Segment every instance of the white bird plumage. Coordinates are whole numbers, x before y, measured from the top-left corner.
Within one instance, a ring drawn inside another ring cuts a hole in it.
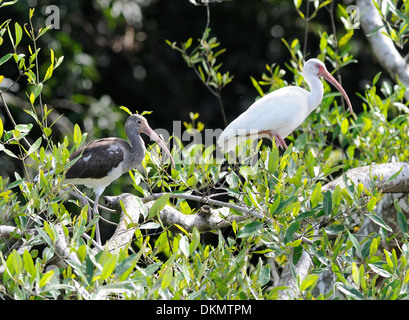
[[[272,139],[274,138],[278,147],[287,148],[284,139],[302,123],[307,117],[320,103],[323,97],[324,89],[319,77],[323,77],[337,88],[342,94],[347,102],[350,112],[353,113],[352,107],[348,97],[343,88],[327,70],[322,62],[317,59],[310,59],[304,64],[303,73],[305,82],[310,86],[310,92],[300,87],[292,86],[281,88],[266,95],[255,102],[243,113],[226,127],[218,139],[218,145],[226,153],[249,138],[261,138],[266,137]]]

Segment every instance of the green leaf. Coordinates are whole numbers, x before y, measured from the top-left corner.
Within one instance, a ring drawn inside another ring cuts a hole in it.
[[[408,231],[408,224],[407,220],[405,216],[402,212],[403,211],[398,211],[397,214],[397,219],[398,225],[401,230],[403,233],[407,233]]]
[[[191,255],[193,251],[196,250],[200,243],[200,233],[196,226],[193,229],[192,236],[192,240],[189,246],[189,252]]]
[[[364,300],[364,296],[357,290],[351,286],[347,284],[341,283],[336,283],[336,287],[342,292],[348,296],[354,299],[359,300]]]
[[[20,42],[22,38],[22,29],[20,25],[16,22],[15,25],[15,32],[16,36],[15,47],[16,45],[17,47]]]
[[[355,284],[359,289],[360,283],[360,279],[359,270],[356,264],[353,261],[352,266],[352,277]]]
[[[7,186],[7,190],[14,188],[18,186],[22,183],[24,182],[24,178],[19,178],[21,179],[18,179],[15,181],[11,183]]]
[[[4,2],[0,1],[1,5],[0,3],[0,8],[5,6],[9,6],[14,4],[19,1],[17,0],[11,0],[13,1],[8,1]]]
[[[55,70],[58,66],[60,66],[64,59],[64,56],[60,56],[62,57],[59,57],[54,67]]]
[[[31,277],[35,276],[36,272],[33,260],[29,252],[25,249],[23,253],[23,257],[24,267],[25,269]]]
[[[294,4],[297,10],[298,9],[299,9],[302,3],[302,0],[294,0]]]
[[[383,72],[378,72],[375,76],[373,80],[373,86],[375,86],[379,79],[382,73]]]
[[[12,53],[9,53],[5,55],[0,59],[0,66],[9,60],[13,55]]]
[[[334,205],[338,206],[339,205],[340,205],[342,197],[341,194],[341,189],[339,185],[337,185],[334,190],[333,193],[333,201]]]
[[[48,235],[43,229],[38,227],[39,226],[35,226],[36,231],[37,231],[41,238],[43,238],[46,243],[47,243],[48,247],[53,248],[54,246],[53,241],[52,243],[51,239]]]
[[[374,222],[380,226],[388,231],[392,232],[392,228],[391,228],[379,217],[373,214],[366,214],[367,218],[368,217]]]
[[[339,47],[341,47],[348,43],[349,39],[350,40],[353,35],[354,34],[353,29],[349,29],[347,33],[340,39],[339,44],[338,42]]]
[[[182,235],[179,241],[179,248],[182,253],[187,257],[189,257],[189,242],[186,236]]]
[[[260,96],[262,97],[264,96],[264,92],[263,91],[256,80],[252,77],[250,77],[251,80],[253,85],[257,91]]]
[[[33,126],[30,122],[29,124],[20,124],[16,125],[15,129],[23,133],[29,133]]]
[[[57,238],[57,232],[55,228],[52,224],[50,224],[46,221],[44,221],[44,227],[48,235],[53,242],[55,242]]]
[[[351,242],[354,248],[355,248],[358,255],[360,257],[362,256],[362,252],[361,247],[358,241],[354,235],[352,234],[347,230],[348,235]]]
[[[341,124],[341,131],[344,136],[347,132],[349,127],[349,122],[347,118],[344,118]]]
[[[376,255],[378,248],[378,247],[380,243],[380,238],[378,237],[376,238],[374,238],[371,243],[369,253],[369,257],[372,257]]]
[[[185,50],[189,49],[192,43],[192,38],[189,38],[184,44],[184,50]]]
[[[159,223],[155,222],[148,222],[146,223],[145,223],[139,226],[138,229],[156,229],[160,228],[161,225]]]
[[[154,217],[158,215],[160,211],[164,208],[170,197],[170,194],[165,194],[158,198],[152,206],[149,213],[148,218],[148,219]]]
[[[0,117],[0,140],[2,136],[4,131],[4,128],[2,119]]]
[[[130,115],[132,115],[132,112],[129,110],[130,109],[124,106],[121,106],[118,108],[124,111]]]
[[[116,270],[116,274],[118,277],[119,281],[123,281],[127,279],[138,261],[139,257],[139,254],[134,254],[126,258],[117,265]]]
[[[0,144],[0,151],[3,151],[4,152],[11,157],[18,159],[20,158],[17,156],[11,151],[5,148],[6,147],[2,144]]]
[[[232,171],[227,175],[226,176],[226,181],[229,185],[231,189],[236,189],[239,183],[239,178],[237,174],[233,171]]]
[[[285,239],[285,243],[291,242],[293,240],[294,234],[298,229],[300,225],[300,221],[295,221],[290,225],[286,231]]]
[[[403,169],[403,165],[399,170],[390,177],[387,181],[387,183],[393,180],[400,174]]]
[[[315,187],[313,191],[310,199],[312,208],[316,207],[318,204],[320,200],[321,196],[321,184],[322,183],[318,182]]]
[[[21,272],[23,264],[23,260],[22,260],[20,255],[14,248],[12,252],[12,253],[8,256],[6,265],[11,273],[10,276],[14,276],[15,275],[19,276]]]
[[[51,279],[54,274],[54,270],[51,270],[49,271],[45,274],[44,274],[39,283],[39,286],[40,288],[45,286]]]
[[[41,83],[37,85],[36,85],[32,93],[33,93],[34,97],[37,98],[41,93],[43,88],[43,84]]]
[[[300,289],[301,292],[307,289],[307,288],[311,288],[308,290],[312,290],[315,286],[318,281],[319,277],[319,276],[314,274],[310,274],[305,277],[301,284]]]
[[[168,267],[168,269],[167,267],[163,273],[162,273],[160,277],[162,281],[161,284],[161,288],[163,289],[167,288],[170,284],[172,280],[173,270],[172,268]]]
[[[324,193],[323,205],[323,209],[326,215],[330,215],[332,211],[332,196],[330,191],[329,190]]]
[[[118,254],[113,254],[104,264],[103,269],[101,273],[101,280],[105,280],[111,275],[115,268],[118,258]]]
[[[371,211],[375,208],[377,201],[376,197],[371,197],[371,198],[367,204],[367,210],[369,211]]]
[[[40,147],[42,140],[42,138],[40,137],[33,143],[35,144],[32,144],[27,152],[27,156],[36,151],[38,151],[36,150]]]
[[[264,224],[263,223],[258,221],[254,221],[247,224],[237,233],[237,237],[240,238],[248,237],[253,235],[257,234]]]
[[[53,73],[53,65],[50,65],[46,72],[45,76],[44,77],[43,82],[44,82],[51,78]]]
[[[270,173],[274,173],[276,170],[278,166],[279,160],[279,152],[278,148],[273,148],[269,156],[268,166],[268,170]]]
[[[81,140],[82,135],[81,130],[78,124],[77,123],[74,126],[74,128],[73,139],[76,147],[80,146]]]
[[[270,278],[271,270],[269,266],[263,266],[258,277],[257,282],[260,286],[263,286],[267,284],[270,280]]]
[[[392,274],[387,271],[383,269],[384,268],[375,264],[368,264],[372,271],[373,271],[383,277],[388,278],[392,276]]]

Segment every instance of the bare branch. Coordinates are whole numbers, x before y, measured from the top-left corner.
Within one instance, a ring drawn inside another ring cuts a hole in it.
[[[211,205],[226,207],[243,213],[246,215],[251,216],[258,219],[265,219],[270,222],[272,222],[270,219],[258,213],[253,209],[247,208],[231,203],[210,199],[206,197],[192,195],[186,194],[170,194],[170,198],[177,198],[196,201],[199,202]],[[148,202],[160,198],[165,193],[159,193],[157,194],[153,194],[143,199],[144,202]]]
[[[132,227],[133,223],[136,226],[138,223],[141,211],[140,205],[142,204],[138,200],[138,198],[131,194],[127,193],[117,196],[105,196],[104,199],[107,206],[121,213],[120,221],[112,237],[109,239],[107,244],[108,250],[112,251],[117,248],[128,245],[132,240],[134,236],[135,228],[136,227]]]
[[[371,189],[376,186],[384,193],[409,193],[409,162],[397,162],[395,163],[391,163],[377,164],[351,169],[344,174],[348,179],[350,181],[356,185],[362,183],[366,189]],[[333,190],[338,185],[343,188],[346,187],[343,176],[342,176],[323,186],[322,191]],[[397,173],[396,177],[393,176]]]
[[[63,267],[64,269],[67,265],[64,261],[65,259],[69,259],[73,261],[79,265],[81,265],[81,263],[76,254],[74,251],[72,251],[70,247],[68,247],[67,239],[66,238],[63,227],[61,224],[57,223],[55,227],[58,233],[58,236],[55,242],[55,247],[56,253],[59,258],[55,263],[58,267]]]
[[[195,226],[201,232],[205,232],[230,226],[233,220],[240,221],[247,219],[247,216],[231,215],[226,212],[211,209],[210,206],[205,205],[198,213],[190,215],[185,215],[171,206],[167,205],[160,211],[159,216],[161,221],[165,227],[170,227],[173,232],[180,232],[180,229],[173,226],[177,224],[188,232],[192,232]],[[134,231],[127,228],[130,222],[137,223],[142,203],[141,199],[129,193],[125,193],[118,196],[108,196],[104,197],[106,204],[109,208],[115,209],[121,212],[121,220],[113,236],[108,243],[118,243],[118,239],[121,239],[120,243],[123,245],[132,240]],[[143,199],[144,205],[149,212],[155,200],[163,194],[156,194]],[[188,198],[197,200],[201,198],[203,203],[205,198],[193,196]],[[210,201],[219,203],[220,201],[206,199]],[[123,202],[123,207],[119,204]],[[221,217],[225,214],[225,218]]]
[[[360,23],[365,33],[368,35],[367,38],[373,49],[373,52],[379,62],[391,76],[393,80],[396,80],[396,76],[398,76],[400,80],[407,87],[409,87],[409,68],[405,61],[396,48],[392,40],[387,35],[387,30],[384,26],[382,19],[374,5],[372,0],[356,0],[361,14]],[[406,91],[405,96],[407,101],[409,99],[409,91]]]
[[[297,281],[296,277],[299,277],[299,283],[301,283],[307,275],[309,270],[312,265],[312,260],[307,252],[303,251],[299,260],[295,266],[290,260],[286,265],[282,273],[278,286],[283,286],[289,288],[286,290],[279,290],[279,300],[289,300],[298,297],[299,293],[299,290],[297,285]]]

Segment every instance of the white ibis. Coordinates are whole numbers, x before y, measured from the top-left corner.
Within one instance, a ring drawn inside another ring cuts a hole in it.
[[[293,86],[281,88],[264,96],[252,104],[248,109],[232,122],[228,125],[218,138],[218,143],[221,149],[226,153],[242,142],[250,138],[259,138],[266,137],[272,139],[274,138],[277,146],[283,149],[287,147],[284,139],[303,122],[310,113],[319,105],[322,100],[324,91],[323,85],[319,78],[322,77],[328,81],[338,89],[344,97],[348,105],[350,112],[353,113],[352,107],[349,99],[343,88],[327,70],[323,62],[317,59],[310,59],[304,64],[303,73],[304,79],[310,88],[310,92],[299,87]]]
[[[174,164],[172,156],[164,143],[154,131],[150,127],[146,119],[142,116],[137,114],[132,114],[127,120],[125,124],[125,131],[130,143],[122,139],[113,137],[100,139],[92,141],[83,147],[74,152],[70,157],[71,161],[79,157],[81,157],[67,170],[64,183],[85,185],[94,189],[95,194],[94,213],[94,218],[98,213],[98,203],[100,196],[108,185],[117,179],[123,174],[137,167],[143,161],[145,154],[145,144],[139,133],[144,133],[157,142],[160,146],[170,158],[173,166]],[[96,241],[101,244],[100,234],[98,224],[96,222]]]

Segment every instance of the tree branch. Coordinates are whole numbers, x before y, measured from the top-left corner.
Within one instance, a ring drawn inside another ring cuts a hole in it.
[[[283,286],[289,288],[286,290],[280,290],[278,295],[280,300],[288,300],[296,298],[299,296],[299,291],[297,283],[297,276],[300,284],[308,274],[309,269],[312,265],[312,259],[306,251],[303,251],[300,258],[298,262],[294,265],[292,261],[289,261],[281,274],[280,279],[278,286]]]
[[[352,182],[355,185],[362,183],[365,188],[370,189],[377,187],[384,193],[409,193],[409,162],[398,162],[392,163],[377,164],[351,169],[344,174],[347,178],[347,180]],[[342,188],[348,187],[344,183],[344,177],[341,176],[323,186],[322,191],[333,190],[338,185]]]
[[[240,221],[247,219],[249,216],[230,215],[226,212],[211,209],[208,205],[203,206],[197,214],[187,215],[183,214],[171,206],[167,205],[159,212],[159,217],[164,226],[170,228],[174,232],[181,232],[181,230],[173,225],[177,224],[188,232],[192,232],[195,226],[201,232],[205,232],[230,226],[233,220]],[[129,230],[127,227],[132,219],[133,223],[138,222],[141,202],[143,202],[147,210],[150,211],[156,199],[163,194],[157,194],[141,199],[129,193],[125,193],[118,196],[108,196],[104,197],[105,202],[108,207],[121,212],[121,220],[113,236],[109,241],[109,243],[113,242],[117,243],[117,239],[121,239],[122,245],[132,240],[134,229],[128,234]],[[200,198],[204,203],[207,199],[207,203],[220,203],[220,201],[213,200],[191,195],[182,195],[176,194],[170,196],[178,197],[182,196],[197,200]],[[119,204],[123,202],[123,207]],[[131,212],[139,212],[136,214]],[[222,215],[226,216],[223,219]]]
[[[409,88],[409,68],[404,58],[400,55],[393,42],[387,35],[387,30],[384,26],[384,24],[380,15],[373,3],[373,0],[357,0],[357,4],[361,13],[360,24],[367,36],[369,42],[377,59],[382,66],[390,75],[393,80],[396,80],[397,75],[404,86]],[[405,96],[408,101],[409,99],[409,91],[406,91]]]
[[[192,195],[186,194],[170,194],[170,198],[177,198],[196,201],[199,202],[211,205],[226,207],[243,213],[248,216],[251,216],[258,219],[265,219],[270,222],[272,222],[271,218],[266,217],[261,214],[257,213],[254,209],[247,208],[231,203],[210,199],[206,197]],[[153,194],[143,199],[143,202],[148,202],[160,198],[165,193],[159,193],[157,194]]]

